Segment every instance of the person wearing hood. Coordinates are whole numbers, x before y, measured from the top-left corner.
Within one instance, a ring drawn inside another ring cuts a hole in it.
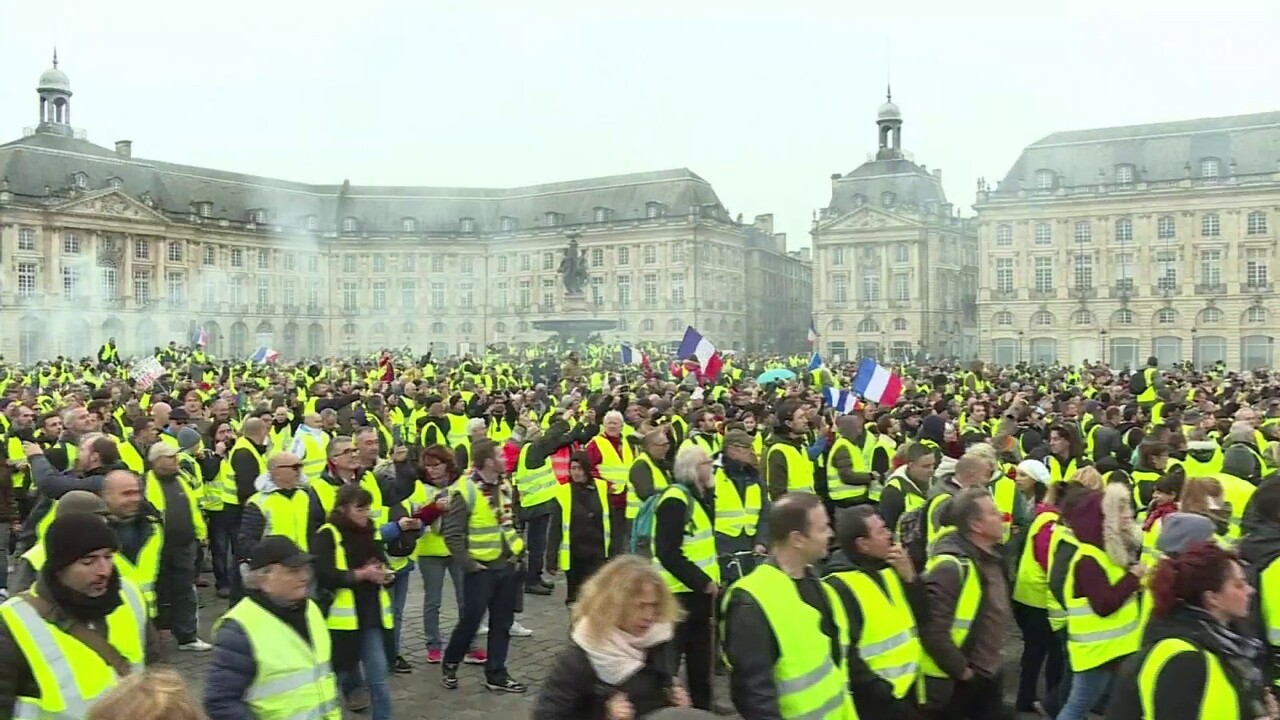
[[[1014,622],[999,544],[1003,535],[1002,517],[987,489],[974,485],[957,493],[948,503],[949,513],[956,530],[941,537],[935,544],[923,580],[928,599],[928,617],[920,626],[920,638],[924,651],[923,662],[925,707],[937,718],[983,720],[1002,717],[1002,650],[1006,630]]]
[[[1265,651],[1262,642],[1237,632],[1232,624],[1247,618],[1254,593],[1234,555],[1208,540],[1192,544],[1179,554],[1161,560],[1150,583],[1155,615],[1135,659],[1125,665],[1114,688],[1107,717],[1113,720],[1251,720],[1280,717],[1280,712],[1258,665]]]
[[[287,537],[305,551],[309,545],[309,501],[306,489],[301,486],[302,461],[291,453],[280,453],[272,456],[267,462],[267,473],[259,477],[255,484],[257,492],[244,504],[240,526],[238,548],[253,548],[267,535],[281,535]],[[241,558],[242,563],[248,558]]]
[[[1239,546],[1240,557],[1247,563],[1250,583],[1257,591],[1257,597],[1251,608],[1252,621],[1251,626],[1255,628],[1258,639],[1266,644],[1270,661],[1262,664],[1269,685],[1280,679],[1280,565],[1275,561],[1280,560],[1280,476],[1272,475],[1259,486],[1251,499],[1246,517],[1246,532]]]
[[[1078,502],[1065,517],[1075,536],[1076,548],[1066,573],[1071,582],[1063,589],[1067,617],[1067,652],[1071,673],[1070,688],[1056,720],[1084,720],[1093,706],[1102,698],[1120,663],[1139,649],[1140,641],[1140,606],[1141,580],[1148,568],[1137,561],[1141,541],[1133,524],[1128,488],[1122,484],[1110,484],[1101,492],[1092,491]]]
[[[859,716],[903,720],[918,718],[913,692],[923,651],[917,636],[918,618],[927,618],[927,596],[910,558],[871,506],[864,505],[840,510],[836,519],[836,535],[839,548],[828,561],[826,581],[841,600],[848,620],[851,648],[846,660],[850,690]]]
[[[14,596],[0,606],[0,718],[27,717],[82,717],[94,701],[113,686],[117,678],[143,670],[145,663],[157,656],[155,634],[148,621],[142,589],[122,575],[115,557],[119,545],[117,537],[98,514],[72,513],[59,516],[50,524],[47,537],[47,556],[33,591]],[[85,643],[84,638],[95,635],[95,644]],[[61,668],[65,678],[47,669]]]

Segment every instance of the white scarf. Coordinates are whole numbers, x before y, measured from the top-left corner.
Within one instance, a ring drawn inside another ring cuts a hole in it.
[[[572,631],[572,641],[584,650],[591,666],[601,681],[608,685],[617,686],[628,680],[644,667],[648,650],[661,643],[672,640],[674,627],[672,623],[656,623],[642,636],[635,636],[613,627],[604,638],[597,641],[587,638],[583,622],[579,622]]]

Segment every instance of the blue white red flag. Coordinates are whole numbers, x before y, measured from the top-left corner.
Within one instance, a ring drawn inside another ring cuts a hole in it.
[[[717,377],[723,364],[722,357],[713,344],[692,326],[688,326],[678,351],[678,356],[683,359],[695,358],[699,365],[699,374],[705,378],[713,380]]]
[[[870,358],[864,358],[860,364],[853,382],[853,390],[866,400],[876,402],[882,405],[895,405],[901,393],[902,387],[901,379],[890,370],[880,365]]]

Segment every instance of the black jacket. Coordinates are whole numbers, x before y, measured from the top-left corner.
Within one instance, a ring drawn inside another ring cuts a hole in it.
[[[892,685],[874,673],[854,649],[868,620],[864,615],[858,599],[846,584],[829,576],[826,581],[840,597],[848,619],[852,646],[847,661],[850,688],[859,716],[903,720],[919,717],[913,706],[910,693],[901,701],[894,697]],[[863,556],[847,557],[843,551],[836,551],[828,561],[827,572],[831,574],[853,571],[865,574],[884,590],[883,580],[880,573],[887,565],[883,561]],[[903,583],[903,590],[918,627],[920,619],[927,618],[927,594],[918,575],[912,583]]]
[[[257,667],[251,644],[246,631],[237,621],[222,622],[215,636],[211,662],[205,679],[203,706],[210,720],[256,720],[256,716],[245,700],[245,696],[257,673]],[[255,602],[296,630],[309,646],[315,640],[309,637],[305,614],[306,604],[298,608],[288,609],[277,606],[259,592],[250,590],[246,602]]]
[[[688,504],[672,498],[667,498],[658,504],[655,513],[655,525],[653,535],[654,555],[665,570],[694,592],[702,592],[712,581],[710,577],[682,554],[681,550],[686,536],[691,532],[690,521],[692,509]],[[710,523],[714,528],[714,498],[710,492],[702,493],[685,485],[690,497],[689,502],[696,502],[702,506]]]
[[[1143,715],[1138,677],[1143,662],[1153,646],[1162,639],[1176,638],[1185,640],[1195,647],[1213,654],[1218,654],[1217,640],[1204,627],[1197,614],[1182,607],[1165,619],[1152,619],[1146,631],[1141,651],[1123,662],[1112,688],[1112,693],[1107,715],[1108,720],[1182,720],[1188,717],[1188,708],[1200,708],[1204,700],[1207,681],[1206,663],[1201,653],[1179,653],[1169,660],[1155,678],[1155,702],[1152,715]],[[1267,715],[1261,693],[1250,699],[1242,678],[1229,662],[1223,661],[1221,665],[1237,697],[1240,709],[1239,716],[1209,713],[1217,720],[1250,720]]]
[[[604,684],[593,669],[584,650],[572,642],[559,654],[542,687],[532,713],[532,720],[606,720],[605,703],[618,693],[625,694],[633,706],[635,716],[640,717],[669,706],[669,692],[673,685],[673,672],[668,642],[649,649],[644,668],[621,685],[613,686]]]
[[[1263,619],[1261,609],[1267,601],[1266,596],[1268,589],[1262,585],[1260,575],[1274,562],[1280,559],[1280,524],[1264,519],[1257,513],[1246,513],[1244,524],[1246,533],[1239,547],[1240,558],[1246,563],[1245,576],[1256,591],[1251,600],[1250,620],[1248,626],[1251,635],[1261,641],[1267,649],[1263,661],[1259,664],[1266,682],[1269,686],[1274,678],[1280,677],[1280,649],[1271,645],[1268,640],[1267,626]]]

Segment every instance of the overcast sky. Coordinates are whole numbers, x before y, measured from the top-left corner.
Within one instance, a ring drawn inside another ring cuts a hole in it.
[[[774,213],[792,248],[808,244],[810,214],[829,200],[831,174],[853,170],[876,148],[875,111],[884,99],[888,55],[895,98],[905,117],[904,146],[921,163],[943,170],[947,196],[969,215],[977,177],[1001,178],[1025,146],[1051,131],[1280,110],[1280,87],[1273,81],[1280,1],[1219,1],[1213,3],[1075,0],[1071,3],[983,2],[721,2],[708,0],[619,4],[604,2],[316,2],[224,0],[218,3],[45,0],[36,4],[3,0],[0,21],[0,139],[14,139],[37,120],[35,81],[48,64],[54,43],[73,87],[73,123],[101,146],[131,138],[136,156],[318,183],[509,186],[686,166],[708,180],[732,213]],[[333,5],[350,13],[316,11]]]

